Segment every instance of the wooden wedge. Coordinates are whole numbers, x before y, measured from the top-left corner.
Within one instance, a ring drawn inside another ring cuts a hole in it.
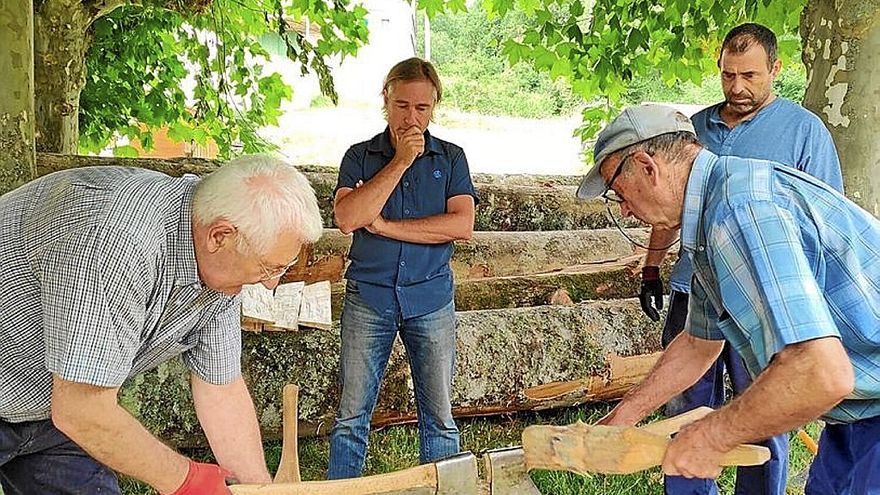
[[[630,474],[662,464],[663,458],[670,440],[667,436],[631,427],[592,426],[580,422],[567,426],[530,426],[523,431],[523,446],[527,470],[536,469],[561,470],[579,473]],[[751,445],[741,445],[726,454],[721,463],[726,466],[757,465],[765,463],[771,455],[768,448]]]
[[[684,426],[701,419],[713,411],[713,409],[708,407],[703,406],[691,410],[676,416],[665,419],[639,427],[640,430],[667,437],[678,432]]]
[[[298,458],[298,396],[299,386],[292,384],[284,385],[282,393],[282,450],[279,465],[274,478],[275,483],[301,482]]]

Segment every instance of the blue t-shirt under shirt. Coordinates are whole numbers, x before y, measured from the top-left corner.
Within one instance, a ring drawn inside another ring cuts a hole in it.
[[[814,114],[796,103],[781,97],[777,98],[750,119],[742,122],[730,129],[721,118],[720,112],[725,102],[718,103],[695,114],[692,119],[698,138],[708,150],[719,156],[735,156],[773,161],[798,169],[819,179],[838,191],[843,192],[843,183],[839,160],[830,134],[822,121]],[[689,293],[693,271],[691,260],[683,254],[673,269],[669,284],[672,290]]]

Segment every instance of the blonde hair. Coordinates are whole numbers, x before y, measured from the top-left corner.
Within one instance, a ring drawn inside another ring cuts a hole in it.
[[[291,165],[279,159],[263,155],[250,155],[232,160],[202,179],[196,187],[193,203],[193,213],[199,223],[208,224],[222,218],[234,224],[247,241],[245,245],[239,237],[238,250],[244,253],[251,248],[262,254],[266,252],[280,233],[286,230],[295,230],[303,243],[314,243],[320,236],[323,229],[322,220],[314,191],[305,176]]]
[[[430,62],[417,57],[413,57],[395,64],[386,76],[383,85],[383,94],[390,94],[394,86],[398,82],[403,82],[423,80],[430,81],[434,87],[434,97],[435,103],[439,103],[442,98],[442,86],[438,75],[434,67]]]

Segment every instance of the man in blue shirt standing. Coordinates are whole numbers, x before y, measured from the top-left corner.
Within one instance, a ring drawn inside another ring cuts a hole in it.
[[[819,118],[798,104],[772,94],[772,84],[782,65],[776,56],[777,46],[775,34],[766,27],[755,24],[743,24],[731,30],[723,41],[721,55],[718,62],[725,101],[707,108],[694,115],[693,122],[698,137],[706,148],[720,156],[730,155],[771,160],[794,167],[815,177],[842,193],[843,185],[838,157],[829,132]],[[718,407],[725,402],[724,372],[726,368],[736,395],[745,390],[752,382],[735,350],[727,344],[719,359],[695,385],[667,404],[667,414],[674,415],[702,406]],[[788,436],[780,435],[765,442],[772,452],[772,460],[764,466],[738,468],[736,494],[784,495],[787,475]],[[645,262],[640,300],[647,315],[657,321],[662,303],[662,282],[659,276],[659,267],[666,253],[665,247],[674,242],[678,232],[656,229],[652,230],[649,252]],[[693,270],[688,256],[681,256],[674,269],[670,281],[670,305],[663,328],[662,343],[665,348],[682,330],[687,316],[688,297]],[[718,493],[714,480],[690,480],[668,476],[664,484],[668,495],[701,495]]]
[[[383,86],[384,110],[388,124],[384,132],[349,149],[342,160],[334,202],[334,217],[342,233],[354,233],[341,324],[340,380],[342,387],[340,406],[331,435],[329,479],[358,477],[363,470],[371,417],[395,337],[400,335],[409,358],[415,391],[420,439],[420,462],[427,464],[459,452],[459,432],[452,416],[450,399],[456,344],[453,280],[449,264],[454,242],[472,237],[476,198],[463,149],[433,136],[426,130],[443,93],[439,78],[431,63],[414,57],[396,64],[387,75]]]
[[[807,174],[776,162],[730,156],[721,157],[702,147],[686,115],[658,104],[628,108],[601,132],[594,149],[596,167],[584,178],[577,195],[583,198],[600,196],[619,203],[622,217],[633,216],[659,229],[680,229],[682,246],[694,268],[686,330],[673,339],[647,378],[631,390],[601,424],[631,426],[698,380],[719,356],[726,340],[737,350],[754,382],[731,402],[681,430],[671,441],[663,462],[664,473],[692,478],[715,478],[721,473],[720,458],[735,446],[787,432],[819,417],[827,421],[806,487],[806,494],[866,495],[880,493],[880,286],[880,222],[828,185]]]

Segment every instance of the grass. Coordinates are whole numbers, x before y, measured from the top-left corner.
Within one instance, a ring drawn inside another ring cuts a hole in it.
[[[567,424],[579,420],[589,423],[595,421],[607,412],[609,405],[596,405],[551,412],[525,414],[511,417],[485,418],[459,421],[462,437],[462,448],[478,454],[496,448],[519,444],[522,430],[530,424]],[[535,482],[544,495],[659,495],[663,493],[662,474],[658,468],[627,476],[577,475],[571,473],[540,471],[531,474]],[[378,474],[408,468],[418,464],[418,437],[415,425],[391,427],[372,433],[369,453],[365,470],[365,475]],[[325,478],[329,453],[328,437],[301,440],[299,450],[301,471],[303,480],[320,480]],[[803,473],[809,465],[811,455],[793,433],[791,439],[789,495],[803,494]],[[131,480],[122,480],[123,493],[127,495],[145,495],[154,493],[144,486]],[[280,443],[269,443],[266,450],[267,462],[272,472],[277,468],[281,450]],[[721,494],[733,493],[733,469],[726,469],[718,481]],[[209,459],[210,454],[205,450],[187,453],[201,459]],[[819,426],[815,423],[807,426],[807,431],[816,439]]]

